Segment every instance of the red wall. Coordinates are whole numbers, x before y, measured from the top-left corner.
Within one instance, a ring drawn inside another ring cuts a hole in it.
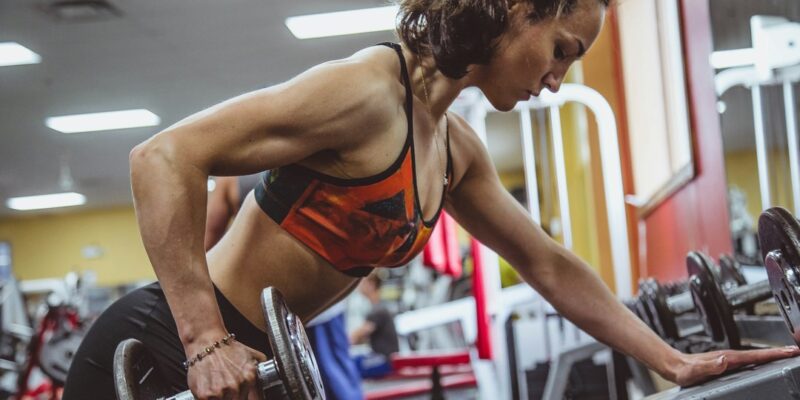
[[[682,21],[683,41],[696,171],[696,177],[638,223],[639,238],[644,240],[639,246],[639,277],[653,276],[665,282],[686,277],[685,256],[691,250],[703,250],[715,258],[722,253],[730,253],[732,249],[726,194],[726,181],[722,140],[713,82],[713,71],[707,61],[712,49],[712,42],[708,0],[680,0]]]

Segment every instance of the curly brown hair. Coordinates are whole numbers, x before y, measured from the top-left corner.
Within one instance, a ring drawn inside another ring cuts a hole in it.
[[[508,27],[508,0],[399,0],[399,24],[397,31],[400,38],[412,52],[433,56],[439,70],[448,77],[458,79],[466,75],[468,66],[472,64],[488,64],[495,50],[496,40]],[[531,5],[527,18],[533,22],[556,16],[567,15],[574,10],[579,0],[519,0]],[[596,0],[607,8],[611,0]]]

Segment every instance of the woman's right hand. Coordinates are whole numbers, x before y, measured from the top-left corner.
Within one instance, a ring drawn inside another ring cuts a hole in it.
[[[189,368],[187,377],[189,388],[197,400],[219,399],[238,399],[259,400],[257,385],[257,364],[268,360],[265,355],[234,340],[227,345],[222,345]],[[203,351],[205,347],[199,345],[188,347],[189,353],[193,356]]]

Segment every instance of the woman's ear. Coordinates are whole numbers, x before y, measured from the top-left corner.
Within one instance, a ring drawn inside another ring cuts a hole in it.
[[[508,14],[510,15],[515,12],[521,12],[524,14],[528,14],[533,5],[526,1],[522,0],[506,0],[508,9]]]

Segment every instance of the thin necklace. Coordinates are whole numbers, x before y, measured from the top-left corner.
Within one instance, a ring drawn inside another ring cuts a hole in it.
[[[432,120],[435,120],[431,110],[429,97],[421,57],[420,60],[420,68],[424,92],[426,101],[425,104],[429,115]],[[438,121],[434,121],[434,140],[436,145],[437,153],[438,160],[440,165],[442,165],[441,151],[439,143],[438,134]],[[445,164],[443,175],[443,182],[444,186],[448,186],[449,182],[446,165]]]

